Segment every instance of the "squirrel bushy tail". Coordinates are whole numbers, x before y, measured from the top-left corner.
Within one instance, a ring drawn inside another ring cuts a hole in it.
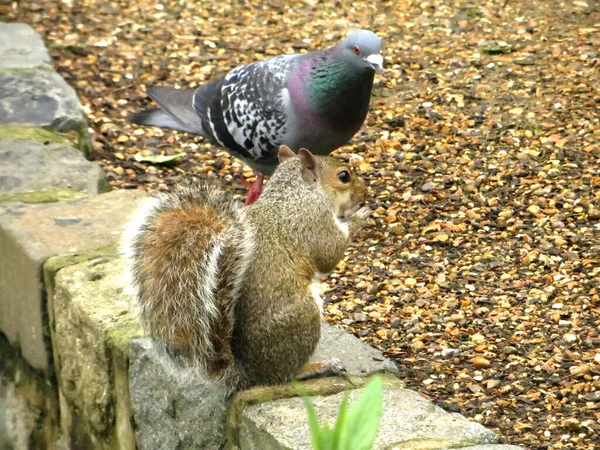
[[[142,324],[152,337],[165,347],[172,358],[186,366],[196,366],[211,375],[227,378],[236,377],[230,343],[235,317],[234,310],[246,269],[254,251],[253,231],[245,216],[245,208],[215,186],[205,185],[199,187],[183,187],[170,194],[162,194],[149,200],[124,236],[124,254],[128,258],[132,283],[138,302]]]

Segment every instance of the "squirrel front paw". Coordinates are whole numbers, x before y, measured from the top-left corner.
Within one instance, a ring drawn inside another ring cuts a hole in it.
[[[351,235],[357,232],[365,226],[372,211],[368,206],[362,207],[351,216],[349,223],[349,228]]]
[[[362,219],[364,219],[366,220],[370,215],[372,211],[368,206],[364,206],[360,208],[355,214]]]

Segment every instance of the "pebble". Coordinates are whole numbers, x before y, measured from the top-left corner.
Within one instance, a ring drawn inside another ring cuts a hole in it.
[[[467,184],[463,187],[463,191],[466,193],[476,193],[477,191],[477,189],[475,185],[471,184]]]
[[[392,328],[397,329],[401,327],[402,321],[401,319],[396,317],[392,320],[391,325]]]
[[[377,284],[373,283],[368,289],[367,292],[369,295],[373,295],[377,294],[380,290],[381,286],[381,284]]]
[[[459,349],[449,348],[444,348],[441,353],[443,357],[452,356],[460,354],[460,350]]]
[[[506,354],[516,354],[518,350],[517,349],[517,348],[513,346],[508,345],[503,348],[503,352]]]
[[[404,280],[404,282],[405,286],[410,287],[412,287],[416,285],[417,284],[417,280],[413,278],[408,278]]]
[[[500,385],[500,381],[492,379],[485,381],[485,387],[488,389],[492,389]]]
[[[479,333],[477,333],[471,336],[471,340],[476,344],[480,344],[485,342],[486,341],[485,336]]]
[[[592,392],[584,394],[583,396],[586,401],[595,402],[600,402],[600,391],[594,391],[596,392]]]
[[[477,357],[472,360],[473,364],[476,368],[481,369],[489,368],[491,365],[490,361],[485,358],[481,357]]]
[[[567,428],[571,430],[578,430],[580,426],[580,422],[575,418],[567,418],[566,420],[565,418],[564,424],[566,427]]]
[[[367,315],[363,313],[356,313],[352,316],[354,316],[354,321],[359,322],[363,322],[367,320]]]
[[[425,344],[421,341],[415,341],[411,346],[412,350],[415,351],[421,350],[425,348]]]
[[[421,191],[424,192],[429,192],[433,189],[433,185],[431,182],[427,182],[421,186]]]
[[[600,209],[590,208],[588,211],[588,218],[591,220],[599,220],[600,218]]]

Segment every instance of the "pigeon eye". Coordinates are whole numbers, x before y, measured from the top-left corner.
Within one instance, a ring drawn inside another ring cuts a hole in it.
[[[359,47],[355,45],[354,47],[353,45],[353,52],[357,55],[359,55],[361,53]]]
[[[350,179],[351,177],[349,172],[345,170],[339,172],[337,176],[340,181],[345,184],[350,182]]]

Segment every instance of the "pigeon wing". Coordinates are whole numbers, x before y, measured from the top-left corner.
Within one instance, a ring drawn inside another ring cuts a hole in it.
[[[222,122],[213,121],[217,137],[223,137],[222,145],[231,148],[223,138],[231,139],[240,147],[244,149],[255,164],[248,162],[252,166],[263,165],[276,166],[278,146],[288,129],[286,108],[290,107],[287,85],[288,76],[296,61],[296,55],[285,55],[270,58],[234,69],[225,76],[222,81],[220,104],[220,115],[210,110],[210,116],[219,116]],[[263,167],[259,170],[268,173],[272,171]]]

